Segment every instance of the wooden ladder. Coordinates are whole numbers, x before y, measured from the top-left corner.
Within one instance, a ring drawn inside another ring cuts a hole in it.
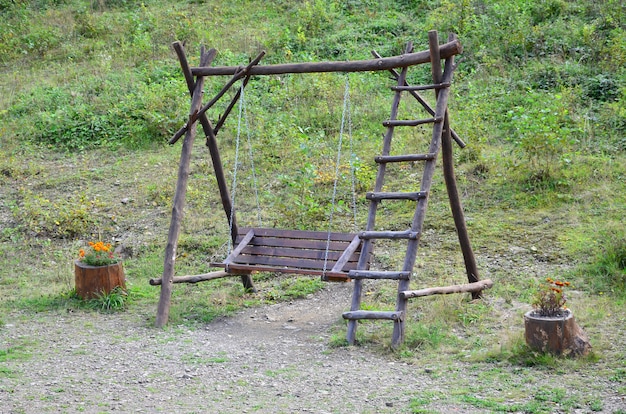
[[[407,66],[399,73],[392,71],[397,79],[397,85],[391,88],[395,91],[389,120],[382,122],[387,129],[383,139],[382,155],[375,157],[378,168],[374,190],[365,196],[369,201],[369,210],[366,230],[360,233],[359,237],[363,242],[360,259],[355,270],[349,271],[348,276],[355,281],[350,311],[342,315],[348,322],[347,341],[352,346],[355,342],[356,330],[359,319],[371,319],[393,320],[394,324],[392,347],[396,348],[404,341],[404,324],[408,298],[407,292],[416,258],[430,190],[438,156],[441,147],[443,130],[448,127],[447,106],[454,65],[453,57],[446,59],[444,69],[442,73],[438,39],[435,31],[433,36],[429,36],[429,42],[433,83],[425,86],[409,86],[406,80]],[[361,310],[362,285],[364,279],[398,280],[398,294],[395,311],[381,311]],[[394,163],[419,162],[425,163],[419,192],[383,192],[387,164]],[[433,124],[432,139],[427,153],[417,154],[391,155],[392,138],[396,127],[412,127],[425,124]],[[373,243],[375,239],[406,240],[407,244],[405,258],[401,269],[396,271],[384,271],[368,270],[367,266]],[[410,228],[402,231],[377,231],[375,226],[378,207],[383,200],[387,201],[408,200],[416,204],[415,210]],[[410,120],[398,120],[398,111],[402,93],[409,92],[425,106],[432,116],[424,119]],[[436,107],[432,109],[420,99],[416,91],[434,90],[436,97]],[[411,53],[412,45],[408,43],[406,53]]]

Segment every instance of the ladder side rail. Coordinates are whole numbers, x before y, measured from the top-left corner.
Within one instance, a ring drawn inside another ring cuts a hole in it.
[[[365,270],[372,247],[373,240],[367,239],[363,241],[360,259],[356,268],[360,270]],[[360,279],[355,280],[351,305],[351,311],[355,311],[360,310],[362,294],[362,287],[363,281]],[[376,200],[370,200],[366,231],[373,231],[375,228],[375,218],[379,202]],[[391,149],[391,142],[394,131],[394,126],[389,126],[383,138],[383,143],[382,156],[389,156]],[[376,178],[374,192],[381,192],[384,182],[386,167],[386,163],[380,163]],[[402,95],[402,91],[395,91],[389,120],[396,120]],[[347,342],[352,346],[355,342],[356,332],[358,321],[350,319],[348,323],[347,336]],[[408,67],[403,67],[397,81],[399,86],[404,86]],[[413,47],[412,42],[409,42],[406,47],[405,52],[409,54]]]
[[[403,271],[412,271],[416,259],[417,247],[423,228],[423,224],[428,203],[428,196],[418,202],[417,206],[411,226],[411,230],[417,233],[418,237],[409,241],[409,245],[407,251],[413,252],[413,254],[407,254],[403,267]],[[420,191],[428,193],[430,189],[436,166],[436,158],[426,162],[422,177]],[[429,149],[429,153],[439,153],[441,145],[441,139],[444,127],[443,123],[433,125],[433,136]],[[437,114],[445,114],[447,108],[447,104],[450,88],[439,90],[436,108]],[[452,76],[453,59],[449,58],[446,63],[446,67],[445,80],[451,80]]]
[[[412,271],[414,266],[421,236],[423,224],[428,203],[428,196],[417,203],[410,230],[417,232],[417,238],[408,240],[405,259],[402,267],[402,271]],[[449,83],[451,79],[451,70],[448,78],[443,78],[442,73],[438,36],[437,31],[432,30],[428,33],[431,56],[431,71],[434,84]],[[436,166],[436,158],[425,163],[420,186],[420,191],[429,193]],[[435,89],[435,95],[437,100],[435,113],[434,117],[443,117],[446,112],[450,88]],[[438,153],[440,149],[443,130],[443,123],[434,123],[433,127],[432,138],[428,153]],[[398,291],[396,305],[396,311],[406,313],[407,301],[400,293],[409,289],[410,280],[400,280],[398,284]],[[392,342],[392,347],[397,348],[404,340],[404,322],[394,323]]]

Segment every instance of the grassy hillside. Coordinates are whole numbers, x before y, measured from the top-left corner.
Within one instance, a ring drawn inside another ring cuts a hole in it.
[[[626,276],[626,8],[622,1],[420,1],[252,1],[0,0],[0,326],[19,312],[82,310],[104,306],[102,301],[83,303],[73,296],[73,260],[87,240],[103,239],[125,248],[129,295],[121,299],[127,311],[143,313],[151,324],[159,292],[146,281],[161,274],[181,144],[167,146],[167,139],[185,123],[189,102],[186,86],[170,43],[183,40],[192,66],[197,64],[201,44],[219,50],[215,65],[241,65],[264,49],[267,53],[261,64],[370,58],[372,49],[384,56],[400,55],[409,40],[417,50],[427,49],[427,31],[437,29],[443,42],[450,31],[456,33],[464,47],[455,76],[449,110],[453,127],[469,146],[454,149],[458,177],[470,235],[482,275],[497,282],[485,301],[470,305],[464,297],[429,298],[412,303],[407,344],[394,356],[411,361],[427,358],[448,365],[461,358],[472,363],[506,363],[555,367],[560,362],[527,352],[520,334],[521,315],[532,299],[533,289],[548,276],[570,280],[575,288],[568,303],[591,336],[595,351],[589,360],[560,367],[605,373],[623,395],[626,354],[619,338],[625,318]],[[358,228],[364,227],[367,204],[363,195],[372,188],[383,129],[380,122],[389,116],[392,82],[387,74],[357,73],[254,77],[246,90],[246,116],[238,130],[236,109],[218,136],[229,181],[233,178],[237,134],[241,138],[236,199],[241,223],[292,228],[327,230],[346,79],[350,87],[352,149],[344,136],[333,230],[352,228],[350,161],[354,162]],[[226,254],[228,228],[219,200],[208,153],[199,136],[194,151],[176,274],[203,273]],[[198,324],[245,306],[302,296],[321,288],[321,281],[261,274],[256,280],[260,293],[246,295],[236,279],[174,287],[171,323]],[[436,174],[413,286],[422,287],[461,282],[466,278],[440,172]],[[364,323],[357,339],[380,350],[390,343],[390,326]],[[428,128],[417,128],[394,141],[396,153],[421,151],[429,140]],[[378,224],[389,229],[405,229],[412,210],[384,204]],[[395,285],[369,285],[366,298],[372,308],[394,307]],[[390,169],[388,187],[412,189],[421,173],[418,166]],[[394,245],[381,245],[374,254],[376,267],[394,269],[404,253]],[[505,409],[497,395],[465,402],[472,407]],[[564,400],[564,408],[601,408],[601,401],[583,398]],[[429,66],[409,70],[410,83],[429,83]],[[549,412],[553,400],[531,400],[525,412]],[[210,78],[205,87],[207,96],[221,88],[226,78]],[[416,103],[406,100],[400,109],[406,113],[417,112]],[[343,344],[344,326],[338,323],[335,344]],[[224,110],[225,102],[208,113],[215,121]],[[256,178],[260,208],[257,214],[254,182]],[[496,375],[480,381],[492,381],[506,388]]]
[[[608,294],[624,303],[626,240],[624,221],[626,197],[626,10],[621,1],[534,2],[516,1],[380,1],[170,2],[164,1],[0,0],[0,195],[0,256],[6,264],[0,271],[3,309],[64,306],[71,297],[71,261],[83,240],[103,238],[126,246],[133,255],[127,262],[136,303],[153,306],[157,291],[144,285],[148,277],[159,276],[180,147],[165,143],[184,122],[189,105],[185,84],[170,43],[183,40],[192,65],[197,63],[200,44],[219,50],[215,65],[241,65],[262,50],[268,51],[262,64],[327,60],[370,59],[372,49],[384,56],[400,54],[409,40],[418,50],[427,49],[427,30],[437,29],[443,42],[450,31],[457,34],[465,49],[456,73],[450,112],[454,129],[470,145],[465,149],[454,148],[471,238],[486,276],[500,280],[493,297],[529,301],[528,290],[546,276],[534,268],[524,275],[525,261],[544,263],[548,272],[565,273],[586,295]],[[247,113],[264,223],[281,227],[325,229],[330,200],[346,76],[339,74],[253,78],[247,93]],[[206,149],[197,142],[177,272],[201,273],[224,254],[227,230],[219,204]],[[371,188],[376,168],[371,158],[380,151],[381,120],[387,118],[391,102],[388,75],[364,73],[349,75],[359,212],[357,227],[363,227],[365,211],[364,193]],[[428,229],[419,262],[424,269],[419,286],[464,279],[443,184],[438,176],[427,216]],[[225,311],[223,296],[241,306],[239,286],[225,282],[196,289],[176,288],[192,302],[178,305],[174,318],[197,320]],[[244,141],[238,203],[244,222],[256,221],[251,169]],[[336,228],[350,226],[349,157],[343,157]],[[237,128],[236,112],[219,134],[226,167],[232,177]],[[404,228],[412,212],[387,206],[381,225]],[[398,151],[423,146],[429,136],[424,128],[396,140]],[[510,256],[512,251],[522,251],[519,275],[506,270],[493,265],[493,257]],[[391,171],[390,184],[409,187],[420,171],[410,168]],[[389,245],[377,254],[377,264],[390,269],[402,254]],[[410,70],[410,82],[428,82],[429,66]],[[285,296],[282,285],[272,285],[264,300]],[[206,94],[220,89],[225,79],[207,79]],[[195,306],[208,299],[216,308]],[[222,106],[209,114],[217,120]],[[407,100],[402,110],[416,109]]]

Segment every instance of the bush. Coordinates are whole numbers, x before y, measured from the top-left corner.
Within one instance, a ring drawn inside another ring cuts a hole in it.
[[[620,297],[626,297],[626,239],[622,236],[615,239],[606,240],[600,251],[594,258],[592,262],[581,266],[576,272],[590,286],[593,291],[600,293],[612,293]]]

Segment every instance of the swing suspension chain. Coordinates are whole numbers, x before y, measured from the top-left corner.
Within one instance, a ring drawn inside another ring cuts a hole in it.
[[[330,248],[332,223],[336,202],[341,161],[344,132],[346,129],[346,121],[349,138],[352,199],[353,215],[353,225],[356,230],[357,224],[355,171],[352,132],[352,123],[350,103],[349,78],[346,77],[341,124],[340,129],[332,196],[328,222],[328,233],[326,243],[323,271],[323,275],[326,275]],[[247,138],[248,154],[250,159],[257,211],[257,219],[260,228],[262,225],[261,212],[258,187],[251,140],[251,136],[247,113],[247,109],[244,91],[244,86],[242,83],[238,113],[238,117],[232,187],[231,188],[231,209],[229,223],[229,233],[232,234],[234,224],[235,206],[239,161],[240,145],[241,141],[242,119],[245,124]],[[230,237],[228,243],[228,254],[232,251],[233,245],[232,237]]]
[[[244,96],[243,91],[243,84],[241,88],[240,100],[238,110],[238,123],[236,137],[235,155],[233,173],[233,179],[231,189],[231,208],[229,222],[229,235],[232,235],[233,226],[235,209],[237,182],[238,162],[240,146],[240,140],[241,126],[243,107]],[[231,236],[228,240],[228,255],[232,250],[232,245],[233,241]]]
[[[240,99],[238,113],[238,122],[236,138],[235,158],[233,172],[233,179],[231,193],[231,211],[229,223],[229,234],[232,234],[234,222],[235,204],[235,200],[237,185],[237,175],[239,163],[239,158],[242,124],[242,118],[244,119],[247,137],[248,153],[250,160],[257,211],[257,216],[258,226],[262,225],[261,221],[260,205],[257,180],[252,147],[250,130],[248,121],[247,110],[244,94],[244,85],[242,80],[240,92]],[[228,244],[228,253],[232,252],[232,237],[230,236]]]
[[[251,172],[253,180],[253,187],[255,195],[256,208],[257,216],[257,223],[259,227],[262,227],[261,211],[256,170],[254,162],[254,157],[251,139],[251,135],[247,111],[247,106],[246,102],[244,98],[244,86],[242,82],[241,91],[241,103],[243,107],[243,115],[245,122],[245,126],[247,135],[248,155],[251,165]]]
[[[328,222],[328,228],[322,277],[326,276],[331,237],[331,230],[337,192],[339,174],[340,174],[341,153],[346,117],[348,120],[348,128],[351,154],[350,155],[351,160],[350,162],[351,168],[353,171],[352,150],[352,132],[351,117],[349,113],[350,107],[349,82],[349,78],[346,76],[345,91],[344,89],[343,107],[338,146],[335,170],[335,176],[333,186],[333,190]],[[352,170],[352,184],[354,216],[354,224],[356,228],[356,201],[354,177],[354,174]]]
[[[358,231],[357,222],[357,207],[356,188],[355,165],[355,155],[353,146],[352,127],[352,121],[350,100],[348,94],[347,105],[348,133],[349,138],[350,160],[351,186],[352,199],[353,217],[353,230],[354,232]],[[346,87],[347,89],[348,85],[347,83]]]

